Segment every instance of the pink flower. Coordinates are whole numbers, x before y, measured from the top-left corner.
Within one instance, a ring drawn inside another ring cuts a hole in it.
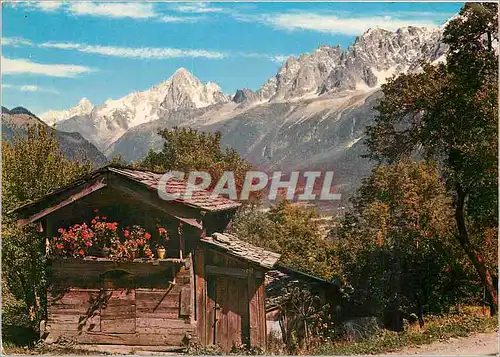
[[[144,236],[144,238],[148,240],[149,238],[150,240],[151,236],[150,234],[146,232]]]
[[[130,235],[130,232],[127,230],[124,231],[124,236],[127,237]]]

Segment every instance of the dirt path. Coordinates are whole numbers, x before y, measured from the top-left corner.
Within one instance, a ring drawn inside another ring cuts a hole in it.
[[[453,338],[445,342],[435,342],[430,344],[413,347],[408,347],[389,354],[408,355],[488,355],[498,355],[498,332],[492,332],[488,333],[479,333],[471,335],[467,337],[459,338]]]

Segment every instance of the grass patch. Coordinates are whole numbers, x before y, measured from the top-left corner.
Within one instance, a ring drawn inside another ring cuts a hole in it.
[[[90,355],[105,355],[101,352],[95,352],[83,349],[76,348],[69,346],[48,345],[29,347],[21,347],[8,343],[4,343],[3,346],[2,353],[8,355],[55,355],[66,356],[71,355],[75,356]]]
[[[327,344],[324,343],[312,349],[310,354],[321,355],[356,355],[379,354],[395,351],[407,346],[413,346],[427,344],[437,341],[445,341],[454,337],[464,337],[474,333],[495,331],[498,326],[498,318],[487,316],[471,311],[463,311],[461,313],[445,316],[430,316],[425,319],[426,324],[421,330],[418,326],[412,326],[400,333],[384,330],[379,334],[369,338],[353,342],[346,341],[334,342]]]

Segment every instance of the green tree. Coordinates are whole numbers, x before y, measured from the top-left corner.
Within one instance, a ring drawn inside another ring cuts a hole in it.
[[[487,291],[492,314],[497,308],[497,291],[494,281],[478,242],[477,236],[482,237],[498,226],[498,57],[495,47],[498,43],[498,5],[493,3],[465,4],[458,15],[446,27],[443,40],[449,47],[445,64],[435,66],[425,65],[422,73],[399,76],[383,86],[384,97],[377,109],[379,113],[373,125],[367,129],[369,157],[382,162],[393,162],[416,153],[437,162],[448,189],[453,195],[454,218],[456,229],[456,238],[473,264]]]
[[[240,211],[236,216],[233,225],[233,232],[243,239],[261,247],[266,248],[281,254],[280,263],[291,268],[327,279],[331,279],[338,274],[338,264],[331,244],[324,239],[322,231],[317,220],[319,216],[315,209],[291,203],[287,201],[282,201],[267,212],[263,212],[254,208]]]
[[[352,199],[353,209],[346,218],[337,236],[337,250],[344,278],[354,287],[353,299],[355,304],[371,313],[380,314],[385,310],[393,317],[397,316],[397,311],[416,312],[422,325],[424,310],[433,313],[440,312],[450,304],[455,303],[461,289],[458,285],[468,280],[462,269],[460,255],[449,239],[453,216],[451,201],[434,165],[403,160],[393,165],[382,165],[375,168],[369,178],[365,179],[357,193]],[[388,324],[397,329],[397,325],[391,319]],[[401,324],[402,315],[398,316]]]
[[[234,173],[235,180],[238,197],[245,179],[245,174],[252,168],[251,164],[240,156],[233,148],[221,149],[221,136],[220,132],[210,133],[200,132],[191,128],[181,128],[175,127],[172,129],[163,129],[159,131],[159,135],[165,140],[163,148],[160,152],[150,151],[144,160],[138,164],[139,167],[157,172],[180,171],[187,173],[194,171],[205,171],[209,173],[212,179],[210,188],[213,188],[225,171],[230,171]],[[259,195],[255,194],[251,198],[258,201]]]
[[[15,298],[24,302],[24,306],[33,327],[37,328],[37,323],[44,314],[45,284],[45,243],[41,238],[35,227],[31,225],[21,228],[16,225],[13,217],[8,216],[8,212],[21,204],[41,198],[46,194],[59,188],[91,170],[91,164],[68,160],[62,154],[57,139],[52,131],[41,126],[29,128],[25,136],[15,137],[12,144],[3,141],[2,146],[2,274],[4,283],[1,287],[6,287]]]

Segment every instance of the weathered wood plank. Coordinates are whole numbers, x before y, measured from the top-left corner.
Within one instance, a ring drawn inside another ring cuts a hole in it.
[[[203,344],[208,344],[207,338],[206,301],[206,295],[205,286],[206,284],[204,270],[204,253],[202,249],[196,249],[194,257],[195,281],[195,293],[196,297],[195,302],[195,317],[198,323],[198,328],[197,332],[198,336],[198,340]]]
[[[85,316],[73,315],[65,315],[51,314],[48,318],[47,325],[49,329],[63,329],[69,331],[84,331],[88,330],[95,331],[100,331],[100,316],[98,315],[89,317]]]
[[[102,178],[97,181],[93,182],[80,190],[80,191],[57,203],[34,214],[27,218],[17,220],[16,223],[19,226],[23,226],[27,224],[31,223],[48,215],[51,213],[56,211],[86,196],[107,186],[103,178]]]
[[[107,319],[101,318],[100,325],[101,323],[101,332],[118,333],[135,333],[136,325],[136,321],[135,317],[133,318]]]
[[[137,312],[137,314],[146,318],[155,318],[172,319],[176,319],[180,317],[179,314],[179,310],[177,309],[171,309],[169,310],[163,310],[159,312],[147,313],[141,312]]]
[[[139,313],[157,313],[175,311],[178,315],[179,311],[179,304],[180,294],[173,294],[165,293],[162,295],[153,296],[149,295],[147,296],[138,293],[138,297],[136,301],[136,308]]]
[[[191,313],[191,290],[190,286],[187,285],[182,288],[180,295],[180,316],[189,317]]]
[[[169,328],[173,329],[178,328],[185,329],[193,326],[189,322],[183,319],[179,319],[152,317],[147,317],[141,316],[136,318],[136,324],[137,328],[146,328],[150,327],[161,328]]]
[[[257,279],[256,283],[259,284],[258,292],[259,300],[258,308],[259,312],[259,336],[260,334],[259,342],[259,346],[266,350],[267,330],[266,326],[265,305],[265,281],[262,279]]]
[[[242,283],[231,282],[228,286],[227,296],[228,296],[227,302],[228,306],[227,318],[228,320],[228,331],[229,343],[230,349],[234,343],[235,346],[239,346],[242,344],[241,333],[241,312],[238,308],[239,304],[239,300],[241,297],[239,293],[239,288]]]
[[[222,267],[210,265],[206,265],[205,269],[206,275],[224,276],[241,279],[246,279],[248,276],[248,272],[246,269]]]
[[[193,331],[188,329],[184,330],[178,329],[168,330],[165,333],[160,334],[142,333],[123,334],[96,332],[85,332],[81,333],[55,330],[51,331],[47,337],[46,342],[51,343],[55,342],[61,337],[63,337],[74,340],[79,343],[98,344],[136,345],[141,346],[183,346],[182,342],[184,337],[189,334],[193,334]]]
[[[259,327],[258,325],[259,321],[258,308],[259,298],[257,290],[257,287],[255,283],[255,279],[250,273],[248,280],[248,294],[250,300],[249,309],[250,346],[259,346]]]

